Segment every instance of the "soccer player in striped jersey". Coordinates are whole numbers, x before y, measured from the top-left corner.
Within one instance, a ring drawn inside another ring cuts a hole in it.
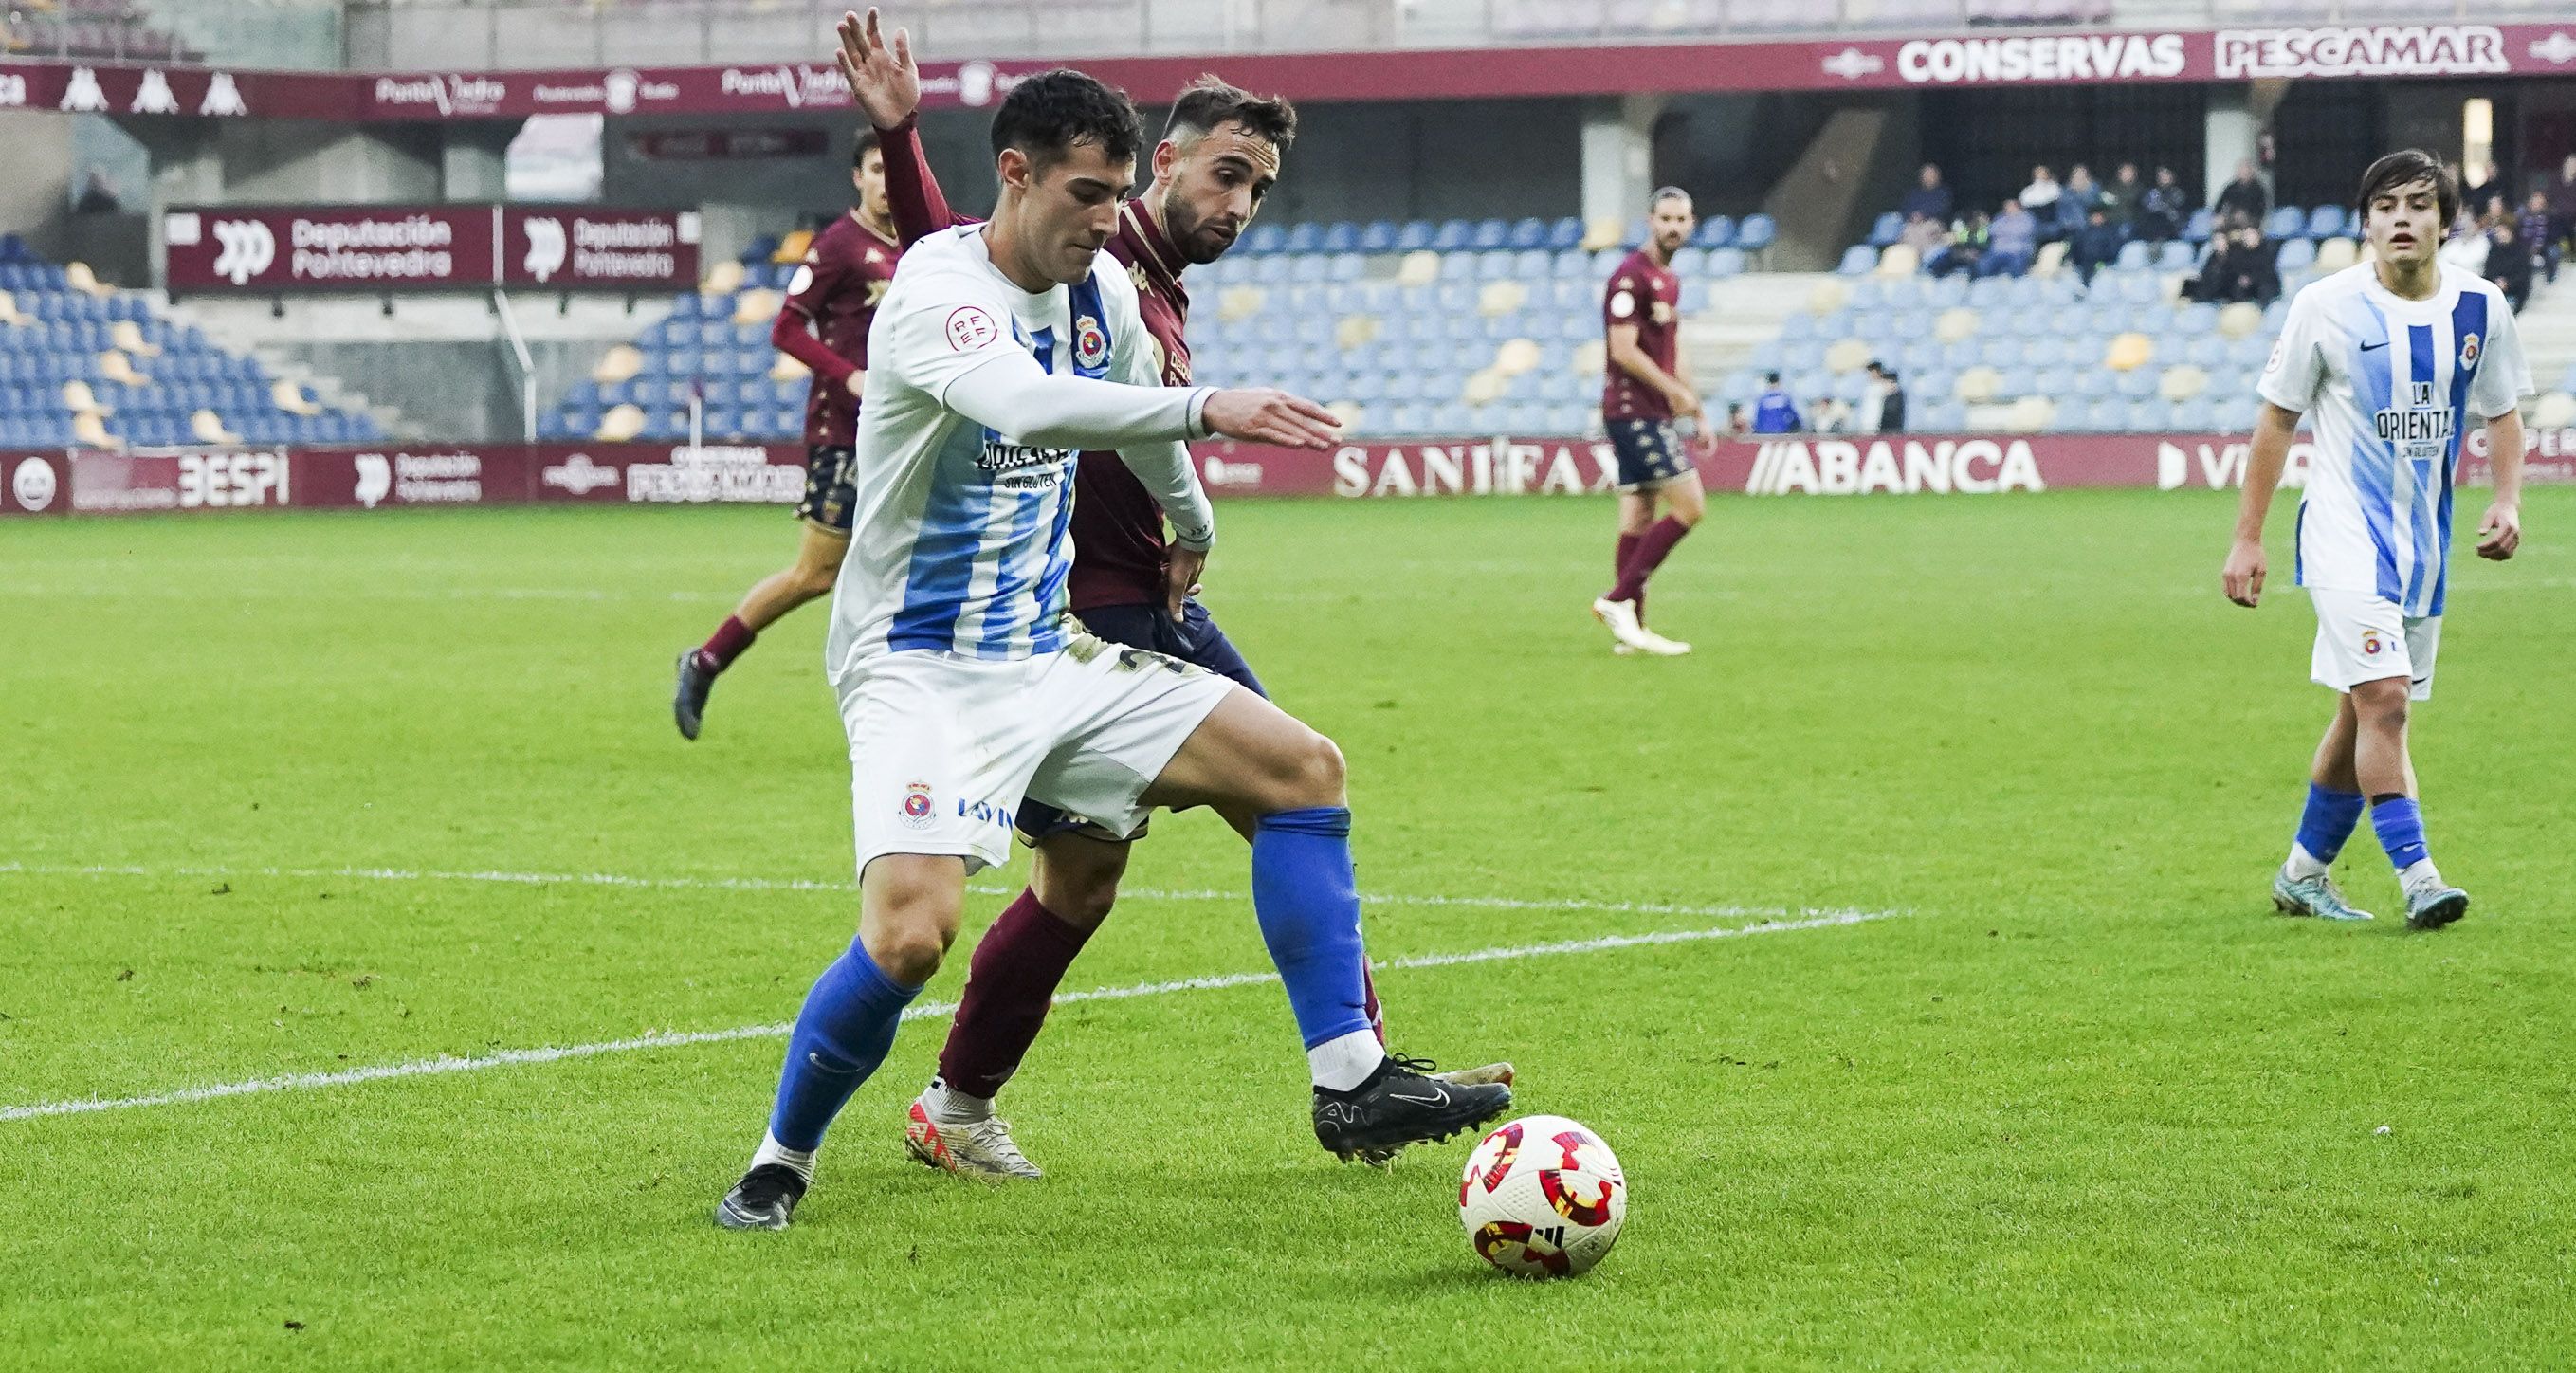
[[[991,222],[933,233],[907,253],[872,328],[852,545],[836,583],[826,661],[849,739],[860,902],[859,935],[813,985],[795,1022],[769,1127],[746,1172],[715,1211],[728,1229],[784,1229],[809,1185],[824,1130],[888,1052],[903,1011],[938,967],[960,924],[967,877],[1010,856],[1013,810],[1029,796],[1126,837],[1154,807],[1201,805],[1253,816],[1252,902],[1308,1053],[1318,1142],[1342,1154],[1447,1137],[1507,1110],[1510,1088],[1439,1083],[1390,1058],[1370,1027],[1342,757],[1330,741],[1235,682],[1155,653],[1101,642],[1065,614],[1074,469],[1081,451],[1116,450],[1173,524],[1164,605],[1174,614],[1202,572],[1216,526],[1185,441],[1211,434],[1320,450],[1339,427],[1321,406],[1272,390],[1163,387],[1129,276],[1097,261],[1133,184],[1141,130],[1127,97],[1076,71],[1024,78],[1000,103],[991,134],[1002,191]]]
[[[1056,988],[1113,907],[1135,832],[1122,836],[1034,801],[1017,807],[1017,830],[1035,850],[1029,885],[984,934],[973,952],[970,978],[932,1081],[907,1111],[907,1147],[920,1161],[963,1176],[1040,1177],[994,1106],[1040,1032]],[[1182,91],[1152,157],[1153,183],[1123,205],[1106,251],[1129,271],[1164,385],[1191,385],[1186,270],[1221,257],[1249,225],[1278,176],[1296,133],[1296,112],[1285,99],[1258,97],[1209,76]],[[1075,552],[1067,603],[1087,631],[1110,643],[1159,652],[1267,694],[1251,667],[1196,598],[1186,599],[1176,619],[1163,602],[1170,545],[1163,513],[1116,452],[1088,452],[1078,460],[1070,535]],[[918,75],[906,34],[887,36],[879,12],[841,26],[841,68],[886,150],[885,175],[893,222],[904,245],[967,220],[951,212],[917,137]],[[1438,1075],[1460,1085],[1511,1082],[1511,1064],[1493,1063]],[[1372,981],[1365,986],[1371,1022],[1385,1036]],[[1249,840],[1255,833],[1251,817],[1236,812],[1225,817]],[[1391,1161],[1391,1150],[1364,1151],[1373,1165]]]
[[[807,475],[796,513],[803,526],[794,563],[754,584],[734,611],[702,645],[679,656],[674,697],[674,720],[684,739],[697,739],[714,680],[750,647],[759,632],[797,608],[830,592],[849,542],[854,433],[866,368],[867,332],[901,255],[886,191],[885,160],[874,133],[866,132],[855,143],[852,173],[860,204],[818,233],[793,278],[771,335],[773,345],[802,363],[812,373],[806,410]]]
[[[2256,424],[2234,540],[2222,572],[2223,591],[2237,605],[2258,605],[2266,574],[2262,527],[2302,412],[2314,421],[2314,442],[2297,524],[2297,583],[2309,589],[2318,622],[2311,678],[2340,696],[2313,761],[2306,807],[2287,860],[2272,881],[2275,906],[2287,913],[2347,920],[2372,918],[2346,902],[2329,868],[2367,806],[2377,838],[2397,871],[2411,928],[2440,928],[2465,914],[2469,895],[2444,880],[2430,857],[2408,745],[2410,703],[2430,697],[2445,602],[2456,471],[2469,425],[2484,424],[2495,490],[2478,528],[2477,555],[2499,561],[2512,557],[2520,541],[2519,497],[2525,441],[2518,403],[2534,391],[2513,315],[2496,286],[2437,259],[2437,248],[2458,207],[2458,185],[2431,154],[2410,150],[2383,157],[2366,170],[2357,197],[2371,256],[2300,291],[2257,388],[2264,405]]]

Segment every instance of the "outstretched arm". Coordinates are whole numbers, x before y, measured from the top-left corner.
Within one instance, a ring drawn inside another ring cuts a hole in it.
[[[845,387],[850,385],[858,370],[854,365],[829,349],[810,330],[807,316],[792,304],[782,308],[773,325],[770,337],[773,346],[795,358],[811,371]]]
[[[889,199],[900,244],[908,248],[917,238],[969,220],[953,215],[921,149],[916,128],[920,94],[919,75],[906,30],[897,29],[890,43],[884,36],[879,12],[871,7],[864,19],[846,12],[838,27],[838,64],[857,101],[879,135]]]

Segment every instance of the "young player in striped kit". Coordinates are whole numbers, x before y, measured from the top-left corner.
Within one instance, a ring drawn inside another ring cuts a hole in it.
[[[2265,404],[2256,424],[2234,543],[2222,572],[2225,595],[2248,608],[2258,603],[2266,572],[2261,530],[2301,413],[2313,418],[2314,442],[2297,528],[2297,581],[2309,589],[2318,621],[2311,679],[2341,695],[2313,761],[2307,805],[2288,859],[2272,880],[2275,903],[2284,912],[2344,920],[2371,918],[2345,901],[2329,869],[2367,804],[2375,833],[2397,871],[2412,928],[2439,928],[2467,912],[2468,894],[2444,880],[2430,857],[2407,740],[2410,702],[2429,699],[2444,612],[2456,471],[2468,426],[2483,423],[2494,476],[2494,496],[2479,525],[2479,557],[2508,560],[2520,541],[2519,496],[2525,439],[2517,405],[2534,390],[2510,307],[2493,284],[2439,261],[2435,253],[2458,206],[2459,188],[2431,154],[2410,150],[2385,156],[2367,169],[2357,200],[2374,258],[2307,286],[2297,297],[2257,389]]]
[[[1338,426],[1321,406],[1274,391],[1162,387],[1127,274],[1097,262],[1133,181],[1139,131],[1127,97],[1076,71],[1027,77],[1000,103],[991,132],[1002,190],[993,221],[931,234],[906,254],[871,331],[852,545],[836,586],[826,660],[849,739],[861,904],[858,936],[813,985],[795,1022],[769,1127],[746,1172],[715,1211],[727,1229],[784,1229],[809,1186],[824,1130],[888,1052],[903,1010],[938,967],[960,924],[967,877],[1008,857],[1014,809],[1029,796],[1126,837],[1153,807],[1206,805],[1253,816],[1252,901],[1308,1054],[1316,1137],[1344,1154],[1446,1137],[1507,1110],[1510,1088],[1438,1083],[1389,1058],[1370,1027],[1342,758],[1331,742],[1236,683],[1155,653],[1103,643],[1065,616],[1073,471],[1080,451],[1114,449],[1173,523],[1165,605],[1174,611],[1203,570],[1215,523],[1185,442],[1210,433],[1299,447],[1328,447]]]

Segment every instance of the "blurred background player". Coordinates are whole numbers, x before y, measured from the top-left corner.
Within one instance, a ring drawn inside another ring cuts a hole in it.
[[[1617,652],[1677,656],[1691,648],[1645,627],[1647,581],[1676,545],[1702,518],[1705,502],[1696,467],[1675,422],[1689,423],[1693,445],[1711,435],[1700,399],[1683,379],[1679,319],[1680,282],[1669,266],[1696,226],[1691,198],[1678,188],[1664,187],[1651,196],[1648,241],[1622,261],[1611,277],[1603,301],[1608,355],[1602,415],[1618,464],[1620,515],[1612,588],[1593,603],[1593,614],[1612,631]],[[1656,519],[1659,498],[1668,513]]]
[[[794,563],[754,584],[734,611],[700,647],[684,652],[678,660],[674,719],[684,738],[696,739],[714,679],[751,646],[759,632],[798,607],[829,594],[850,542],[854,437],[866,369],[868,331],[901,256],[886,189],[885,160],[876,134],[862,131],[855,144],[852,173],[860,204],[817,234],[789,286],[788,297],[772,328],[771,344],[803,364],[812,374],[806,411],[807,473],[803,495],[795,511],[802,527]]]
[[[2468,425],[2484,422],[2495,492],[2479,528],[2479,557],[2508,560],[2517,548],[2524,437],[2518,406],[2534,390],[2511,310],[2496,286],[2435,256],[2460,197],[2456,183],[2431,154],[2411,150],[2382,157],[2365,172],[2356,202],[2374,255],[2299,292],[2258,388],[2265,402],[2256,424],[2234,541],[2222,573],[2225,595],[2242,606],[2257,606],[2265,575],[2262,527],[2301,413],[2312,414],[2316,433],[2297,524],[2297,581],[2309,589],[2318,623],[2311,679],[2341,694],[2314,759],[2306,807],[2287,861],[2272,880],[2276,907],[2288,913],[2352,920],[2371,916],[2346,904],[2329,871],[2367,803],[2377,837],[2398,873],[2412,928],[2439,928],[2466,913],[2469,896],[2444,881],[2429,857],[2407,737],[2410,702],[2429,699],[2444,610],[2454,477]]]
[[[810,989],[791,1034],[769,1131],[715,1218],[729,1229],[785,1229],[808,1186],[825,1129],[888,1052],[904,1009],[939,966],[960,924],[968,876],[1009,857],[1012,804],[1031,793],[1125,837],[1156,807],[1201,804],[1257,817],[1251,861],[1253,904],[1309,1058],[1317,1142],[1339,1154],[1448,1137],[1510,1107],[1509,1087],[1440,1084],[1393,1061],[1373,1033],[1365,1008],[1365,962],[1342,756],[1331,742],[1236,682],[1156,655],[1102,643],[1064,613],[1076,450],[1118,449],[1174,525],[1164,605],[1176,614],[1215,540],[1214,517],[1185,441],[1211,434],[1320,450],[1337,438],[1338,422],[1319,405],[1272,390],[1161,387],[1132,280],[1115,262],[1099,262],[1133,182],[1140,132],[1127,97],[1076,71],[1026,77],[1002,101],[991,130],[1001,194],[990,223],[940,230],[908,252],[887,300],[860,438],[871,459],[858,475],[853,547],[837,583],[826,659],[849,739],[861,904],[858,935]]]
[[[918,1159],[949,1171],[991,1177],[1040,1177],[995,1109],[995,1098],[1033,1045],[1068,967],[1113,908],[1137,830],[1123,837],[1027,799],[1017,809],[1017,829],[1035,848],[1030,884],[982,936],[971,958],[970,978],[931,1083],[908,1110],[907,1147]],[[1181,93],[1151,160],[1152,183],[1121,207],[1107,250],[1125,268],[1136,290],[1162,385],[1189,386],[1192,356],[1184,333],[1190,304],[1183,273],[1221,257],[1248,228],[1279,175],[1296,135],[1296,111],[1285,99],[1258,97],[1209,75]],[[1116,452],[1098,451],[1080,456],[1070,532],[1075,554],[1068,584],[1068,606],[1088,631],[1109,642],[1158,652],[1268,694],[1250,666],[1195,597],[1184,599],[1176,617],[1166,600],[1170,547],[1164,512]],[[919,77],[906,30],[887,37],[879,10],[865,17],[842,24],[841,66],[886,151],[886,184],[896,236],[903,245],[966,220],[952,212],[918,143]],[[1441,1076],[1461,1084],[1510,1082],[1510,1064],[1493,1064]],[[1228,812],[1226,820],[1249,840],[1255,830],[1251,815]],[[1366,990],[1370,1020],[1384,1033],[1372,981]],[[1368,1161],[1383,1164],[1393,1152],[1374,1151]]]

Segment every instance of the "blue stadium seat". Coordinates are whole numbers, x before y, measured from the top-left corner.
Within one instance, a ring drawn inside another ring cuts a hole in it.
[[[1283,243],[1284,251],[1292,253],[1310,253],[1318,250],[1322,245],[1323,229],[1312,222],[1298,223],[1288,230]]]
[[[1770,246],[1776,237],[1776,223],[1770,215],[1757,213],[1745,217],[1738,229],[1733,245],[1748,252],[1758,252]]]
[[[1518,250],[1538,249],[1546,246],[1549,232],[1548,222],[1535,216],[1521,219],[1512,224],[1505,246]]]
[[[2284,205],[2275,209],[2262,225],[2265,236],[2277,239],[2290,239],[2300,237],[2305,231],[2307,220],[2306,214],[2296,207]]]
[[[1866,239],[1868,246],[1879,249],[1883,249],[1895,243],[1901,238],[1904,226],[1903,215],[1894,211],[1887,211],[1878,215]]]
[[[1746,270],[1747,260],[1743,250],[1730,246],[1710,249],[1707,260],[1707,275],[1717,278],[1730,278],[1740,275]]]
[[[1356,223],[1342,221],[1330,224],[1323,232],[1320,244],[1321,251],[1332,253],[1350,253],[1360,250],[1361,229]]]
[[[1445,253],[1461,251],[1468,247],[1473,236],[1474,228],[1470,222],[1462,219],[1452,219],[1441,222],[1430,245],[1433,250]]]
[[[1852,246],[1845,251],[1837,268],[1839,275],[1856,277],[1865,275],[1875,270],[1879,250],[1863,244]]]
[[[2276,259],[2276,268],[2285,278],[2292,273],[2313,266],[2316,260],[2316,250],[2313,241],[2303,238],[2293,238],[2281,244]]]
[[[2116,269],[2124,272],[2148,270],[2152,266],[2151,250],[2148,244],[2139,240],[2132,240],[2122,245],[2114,261]]]
[[[1544,246],[1559,252],[1579,247],[1585,231],[1582,222],[1578,217],[1568,216],[1556,220],[1551,226]]]
[[[2341,206],[2334,204],[2322,204],[2313,208],[2308,215],[2304,231],[2310,239],[2324,239],[2340,236],[2346,232],[2345,216]]]
[[[1396,251],[1408,252],[1431,249],[1437,233],[1436,226],[1427,221],[1416,220],[1405,223],[1398,233]]]
[[[1694,236],[1693,242],[1698,246],[1711,249],[1737,247],[1737,226],[1733,219],[1724,215],[1716,215],[1702,221]]]
[[[1240,245],[1242,251],[1252,256],[1263,256],[1281,251],[1287,239],[1287,230],[1276,224],[1257,224],[1243,236]]]
[[[1509,246],[1510,226],[1507,221],[1497,218],[1475,221],[1467,246],[1478,251],[1491,251]]]
[[[1401,229],[1391,220],[1377,220],[1370,223],[1361,230],[1357,246],[1360,252],[1379,254],[1390,252],[1396,249]]]
[[[2215,405],[2206,395],[2184,401],[2175,406],[2170,417],[2171,428],[2178,432],[2209,432],[2216,428]]]

